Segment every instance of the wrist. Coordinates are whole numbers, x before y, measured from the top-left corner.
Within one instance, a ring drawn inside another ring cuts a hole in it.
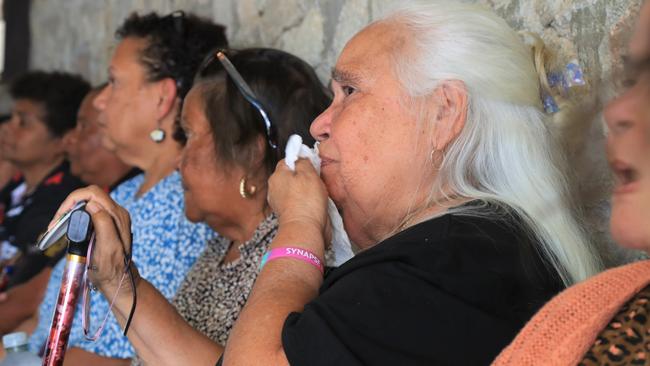
[[[302,261],[319,270],[322,275],[324,272],[324,267],[323,260],[317,255],[306,249],[299,247],[276,247],[269,250],[262,258],[260,265],[260,269],[263,268],[266,263],[273,260],[283,258],[289,258]]]
[[[99,290],[108,298],[114,295],[119,291],[118,297],[126,296],[130,297],[134,290],[133,285],[134,283],[136,289],[141,281],[139,273],[134,263],[131,263],[129,269],[133,277],[133,284],[130,280],[129,275],[123,267],[120,267],[113,276],[98,283]]]
[[[305,225],[301,222],[285,222],[284,224],[280,224],[277,234],[268,250],[271,251],[277,248],[285,248],[289,247],[299,249],[303,249],[311,253],[324,263],[325,248],[323,235],[319,227],[312,225]]]
[[[279,230],[283,229],[287,232],[291,232],[297,234],[302,232],[308,237],[324,237],[326,230],[326,225],[327,219],[321,219],[305,216],[298,217],[294,216],[284,217],[280,216],[278,219]]]

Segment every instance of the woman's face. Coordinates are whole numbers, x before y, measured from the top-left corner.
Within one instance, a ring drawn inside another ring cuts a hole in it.
[[[63,152],[63,139],[52,135],[44,121],[45,111],[41,103],[32,101],[27,99],[17,99],[14,104],[11,119],[2,125],[2,132],[0,135],[2,139],[2,157],[13,164],[20,169],[27,168],[35,165],[42,164],[62,156]]]
[[[139,61],[141,51],[146,45],[146,40],[137,38],[126,38],[119,43],[112,57],[108,72],[109,76],[109,83],[94,100],[94,104],[104,115],[103,125],[104,146],[110,150],[115,152],[118,157],[127,164],[142,167],[139,158],[147,151],[152,149],[156,145],[149,137],[150,132],[157,127],[157,104],[160,100],[156,93],[155,83],[147,81],[145,68]]]
[[[391,52],[395,44],[404,41],[399,33],[380,23],[367,28],[352,39],[345,48],[339,58],[332,76],[333,102],[312,124],[311,133],[320,143],[320,155],[322,159],[322,176],[330,195],[341,211],[346,229],[352,240],[361,247],[373,245],[395,230],[413,204],[417,205],[425,202],[431,182],[422,181],[425,175],[432,179],[434,170],[424,166],[424,162],[431,152],[431,145],[425,137],[425,131],[416,121],[415,115],[408,110],[402,102],[405,96],[393,70]]]
[[[182,111],[181,126],[188,140],[182,151],[179,163],[179,170],[182,176],[185,199],[185,210],[187,218],[194,222],[205,222],[218,232],[221,227],[230,223],[228,218],[235,208],[241,206],[241,198],[239,194],[239,180],[243,175],[240,168],[234,167],[227,170],[220,164],[216,155],[214,140],[209,123],[205,115],[200,86],[192,89],[185,99]]]
[[[609,130],[607,141],[607,149],[609,162],[616,179],[612,200],[611,231],[615,240],[624,246],[643,250],[650,251],[650,106],[650,68],[646,68],[635,79],[632,86],[620,96],[608,104],[605,111],[605,116]]]
[[[81,105],[78,113],[76,129],[66,137],[66,151],[70,165],[70,170],[72,174],[77,176],[87,183],[107,187],[114,183],[128,168],[125,164],[116,157],[114,153],[105,149],[101,142],[103,137],[99,125],[100,113],[93,105],[93,100],[97,95],[94,91],[86,96]]]

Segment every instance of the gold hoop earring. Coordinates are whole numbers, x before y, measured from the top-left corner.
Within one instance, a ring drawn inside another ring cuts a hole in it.
[[[239,190],[239,192],[242,198],[248,199],[252,197],[256,192],[256,186],[252,185],[248,188],[246,186],[247,181],[246,177],[242,177],[240,181]]]

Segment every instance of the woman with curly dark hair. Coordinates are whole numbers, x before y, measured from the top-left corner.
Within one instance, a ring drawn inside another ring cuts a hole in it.
[[[180,174],[175,170],[182,146],[172,138],[180,113],[181,103],[191,87],[194,75],[206,54],[212,49],[227,46],[224,27],[194,15],[175,12],[162,17],[154,13],[144,15],[132,14],[117,30],[116,35],[119,41],[113,53],[108,70],[109,83],[95,99],[94,104],[105,116],[103,144],[124,162],[141,169],[143,173],[121,184],[111,193],[112,197],[132,215],[133,240],[136,244],[133,257],[144,277],[154,285],[167,299],[171,299],[210,238],[216,235],[207,225],[191,223],[184,215],[185,205]],[[81,312],[77,312],[69,343],[70,349],[66,356],[66,365],[128,364],[135,353],[114,318],[109,319],[99,339],[93,343],[85,341],[81,321]],[[31,340],[33,351],[39,351],[45,342],[65,263],[61,262],[54,270],[40,312],[39,325]],[[95,293],[91,307],[91,333],[110,311],[108,302]]]

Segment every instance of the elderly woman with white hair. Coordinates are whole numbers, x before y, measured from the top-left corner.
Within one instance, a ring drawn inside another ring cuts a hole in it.
[[[530,52],[503,20],[481,7],[449,1],[406,7],[365,28],[346,44],[332,74],[333,103],[313,122],[311,133],[320,143],[322,177],[306,160],[300,160],[293,172],[281,161],[269,182],[269,202],[278,216],[279,228],[248,300],[224,348],[208,345],[198,332],[176,333],[173,343],[158,346],[159,358],[170,364],[209,364],[206,352],[225,365],[461,365],[488,364],[537,310],[561,289],[597,273],[600,265],[571,212],[564,174],[541,109],[540,88]],[[98,235],[97,267],[123,270],[120,245],[130,247],[123,219],[109,207],[93,206],[95,226],[107,230]],[[341,266],[323,274],[322,260],[330,235],[327,207],[328,193],[340,209],[348,235],[362,251]],[[115,276],[94,273],[94,280],[104,293],[113,294],[118,285]]]

